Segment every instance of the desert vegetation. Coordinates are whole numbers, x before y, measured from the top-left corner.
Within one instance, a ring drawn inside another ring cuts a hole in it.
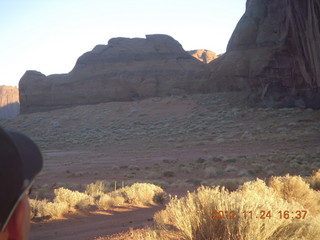
[[[165,193],[162,188],[153,184],[145,183],[135,183],[129,186],[124,187],[117,190],[108,192],[109,188],[105,181],[97,181],[94,183],[87,185],[85,191],[82,192],[61,187],[54,190],[54,196],[51,202],[49,199],[30,199],[31,211],[31,218],[35,219],[39,218],[50,219],[60,218],[68,213],[75,212],[79,210],[87,210],[90,208],[94,208],[104,210],[108,210],[113,207],[118,206],[124,206],[125,204],[144,205],[164,202],[165,197]]]
[[[44,168],[38,177],[31,196],[33,224],[31,239],[66,239],[74,224],[74,218],[78,219],[83,231],[68,237],[75,239],[84,239],[84,232],[88,232],[87,239],[110,239],[111,235],[124,231],[126,235],[114,239],[139,239],[136,233],[140,233],[140,239],[205,239],[209,235],[221,239],[259,239],[260,235],[253,237],[253,229],[258,228],[267,229],[269,219],[218,219],[213,223],[212,214],[208,216],[203,214],[210,214],[210,208],[223,203],[224,209],[215,208],[220,211],[235,210],[257,211],[266,210],[269,205],[259,207],[254,204],[270,202],[271,219],[278,228],[269,230],[269,239],[294,239],[293,236],[303,239],[313,239],[304,231],[312,232],[317,223],[319,204],[316,200],[320,189],[320,156],[319,139],[320,127],[319,123],[320,111],[303,108],[251,108],[242,104],[240,97],[225,93],[161,97],[132,102],[103,103],[89,106],[77,106],[38,113],[23,114],[12,120],[1,120],[1,126],[21,132],[31,137],[41,148],[44,158]],[[180,198],[170,198],[166,205],[145,208],[133,207],[133,212],[109,214],[133,205],[148,204],[153,201],[158,201],[158,197],[145,199],[143,195],[139,195],[143,190],[132,188],[132,194],[124,193],[135,183],[147,183],[159,186],[168,193]],[[280,215],[279,211],[294,211],[298,203],[299,207],[296,211],[308,211],[305,219],[274,219]],[[207,193],[206,203],[198,199],[200,192]],[[184,221],[190,221],[191,229],[179,227]],[[152,215],[162,207],[164,212],[154,217],[152,222]],[[256,197],[247,197],[249,185]],[[64,217],[65,221],[45,221]],[[186,204],[180,209],[175,205],[180,202]],[[173,215],[169,210],[177,209],[177,215]],[[259,185],[263,189],[262,194],[258,194]],[[143,226],[153,226],[147,232]],[[97,229],[98,224],[109,226]],[[277,204],[282,198],[285,205]],[[264,180],[257,184],[256,178]],[[214,195],[223,195],[220,200]],[[233,204],[235,198],[241,200]],[[248,198],[246,204],[242,200]],[[213,230],[216,235],[210,235]],[[96,182],[100,179],[108,180]]]
[[[71,146],[102,146],[106,143],[119,143],[142,138],[151,139],[156,137],[177,148],[183,148],[192,145],[205,147],[209,141],[217,144],[273,140],[295,141],[304,137],[319,134],[320,128],[318,122],[314,120],[319,112],[311,109],[287,108],[279,109],[263,108],[253,109],[243,105],[242,97],[229,93],[216,93],[216,94],[181,96],[169,98],[154,98],[150,100],[144,100],[134,105],[134,109],[129,103],[104,103],[90,106],[90,113],[86,110],[88,106],[76,106],[71,108],[55,110],[51,112],[46,112],[22,115],[11,121],[2,120],[1,124],[5,127],[18,130],[30,136],[44,149],[50,149],[54,148],[67,149]],[[177,115],[174,111],[182,103],[187,106],[180,109],[181,115]],[[156,146],[150,141],[145,147],[150,150]],[[79,119],[84,121],[78,126],[72,124]],[[164,113],[162,105],[171,106]],[[39,128],[29,128],[33,124],[38,124]],[[153,111],[159,111],[152,114]]]
[[[320,192],[311,188],[319,184],[319,178],[320,169],[309,180],[312,184],[300,177],[287,175],[283,177],[272,177],[268,183],[259,179],[245,183],[235,191],[230,192],[223,187],[217,186],[201,186],[195,192],[189,193],[185,197],[179,198],[174,197],[170,200],[165,209],[155,214],[155,226],[140,234],[139,239],[149,240],[172,239],[199,240],[210,240],[217,239],[224,240],[228,239],[243,240],[260,239],[264,240],[295,239],[303,239],[310,240],[317,239],[320,234]]]
[[[56,219],[71,213],[93,209],[106,210],[119,206],[134,205],[144,205],[167,202],[165,209],[158,212],[154,215],[154,226],[138,233],[132,233],[136,239],[153,240],[172,239],[193,240],[228,239],[247,240],[260,239],[264,240],[301,239],[309,240],[317,239],[320,233],[320,194],[319,190],[320,180],[320,168],[309,177],[293,176],[288,174],[284,176],[275,176],[265,181],[258,179],[242,183],[237,189],[229,190],[225,186],[214,185],[200,186],[195,192],[188,192],[186,196],[179,198],[175,196],[168,199],[166,194],[161,187],[148,183],[136,183],[112,191],[112,185],[105,181],[97,181],[82,187],[82,191],[72,190],[62,187],[55,189],[53,199],[31,199],[32,219]],[[220,181],[222,185],[227,185],[224,181]]]

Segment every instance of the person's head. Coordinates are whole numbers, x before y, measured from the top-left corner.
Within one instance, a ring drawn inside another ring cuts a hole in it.
[[[42,167],[42,157],[39,149],[34,142],[27,137],[17,132],[7,131],[0,127],[0,240],[23,240],[28,239],[30,223],[30,209],[27,195],[33,183],[35,177],[40,171]]]

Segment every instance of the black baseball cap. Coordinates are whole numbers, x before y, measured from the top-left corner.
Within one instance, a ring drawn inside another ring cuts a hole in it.
[[[42,168],[43,162],[41,153],[38,147],[31,139],[20,133],[6,130],[0,127],[0,201],[0,232],[5,231],[8,223],[17,206],[25,193],[30,189],[34,180],[35,176],[39,173]]]

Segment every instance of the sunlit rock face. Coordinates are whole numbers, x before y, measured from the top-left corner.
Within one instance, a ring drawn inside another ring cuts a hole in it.
[[[146,38],[114,38],[110,40],[107,45],[97,45],[93,50],[82,55],[77,61],[75,66],[71,72],[67,74],[58,74],[46,76],[39,72],[33,71],[27,71],[21,79],[19,84],[20,92],[21,111],[24,113],[29,112],[42,111],[74,105],[85,104],[92,104],[111,101],[127,101],[149,97],[197,92],[201,91],[203,83],[208,77],[204,64],[190,56],[175,39],[169,36],[157,34],[158,35],[147,35]]]
[[[211,63],[209,65],[211,73],[207,88],[211,91],[239,90],[248,92],[250,96],[250,102],[254,104],[277,107],[291,107],[298,106],[320,108],[320,102],[319,92],[320,82],[320,2],[316,0],[310,0],[306,1],[296,0],[281,1],[277,0],[248,0],[246,4],[246,11],[238,23],[229,41],[226,53]]]
[[[208,50],[204,49],[201,49],[197,50],[193,50],[187,51],[190,55],[202,62],[207,63],[205,64],[209,63],[218,57],[215,52]]]
[[[11,119],[15,117],[19,114],[20,109],[19,98],[19,92],[18,88],[9,86],[0,86],[0,119]]]

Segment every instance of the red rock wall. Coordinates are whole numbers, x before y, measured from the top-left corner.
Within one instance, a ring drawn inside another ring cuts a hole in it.
[[[319,0],[310,0],[306,1],[296,0],[279,1],[275,0],[247,0],[246,11],[237,25],[231,37],[225,54],[210,64],[211,77],[207,87],[212,91],[220,90],[238,90],[247,91],[250,95],[252,104],[260,104],[268,106],[303,106],[319,108],[320,66],[320,4]]]
[[[19,114],[20,107],[19,100],[19,92],[18,88],[7,86],[0,86],[0,119],[9,119],[13,118]]]
[[[186,93],[198,92],[202,83],[201,79],[205,79],[205,65],[185,52],[180,44],[170,36],[164,35],[148,35],[146,39],[138,38],[133,39],[123,38],[115,38],[110,40],[107,45],[98,45],[93,50],[82,55],[78,60],[74,68],[70,73],[46,76],[41,73],[34,71],[27,71],[21,79],[19,84],[21,105],[21,109],[22,113],[51,110],[51,109],[83,104],[92,104],[111,101],[127,101],[149,97]]]

